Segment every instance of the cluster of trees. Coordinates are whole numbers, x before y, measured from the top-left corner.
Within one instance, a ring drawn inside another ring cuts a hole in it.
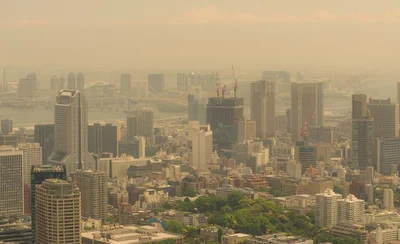
[[[261,198],[255,199],[250,199],[245,197],[239,193],[232,193],[227,198],[223,198],[215,196],[200,196],[195,201],[191,201],[187,198],[183,201],[178,201],[173,204],[168,203],[163,206],[167,209],[174,209],[196,213],[203,213],[207,215],[209,224],[217,225],[233,229],[238,232],[250,234],[255,236],[280,232],[285,232],[309,238],[318,238],[316,243],[328,241],[335,243],[357,243],[357,240],[350,238],[339,238],[332,236],[316,227],[314,223],[315,218],[314,212],[310,211],[306,215],[302,215],[294,211],[286,209],[272,201]],[[184,227],[183,224],[174,220],[167,221],[167,229],[172,232],[183,234],[188,237],[195,237],[198,233],[194,227]]]

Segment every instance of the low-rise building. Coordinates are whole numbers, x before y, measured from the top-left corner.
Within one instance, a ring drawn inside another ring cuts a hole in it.
[[[313,244],[313,240],[311,239],[306,238],[297,236],[293,236],[286,233],[279,233],[271,235],[256,236],[246,241],[246,244]]]
[[[242,243],[246,241],[252,237],[251,235],[242,233],[234,233],[236,234],[232,234],[224,235],[222,237],[222,244],[237,244]]]

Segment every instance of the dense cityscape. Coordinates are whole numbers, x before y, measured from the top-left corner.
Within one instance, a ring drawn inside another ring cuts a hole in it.
[[[396,244],[400,244],[400,91],[399,48],[400,2],[393,0],[375,1],[211,0],[129,0],[105,1],[1,0],[0,9],[0,244]]]

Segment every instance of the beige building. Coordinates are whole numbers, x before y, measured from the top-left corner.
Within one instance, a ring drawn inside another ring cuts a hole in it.
[[[234,234],[223,235],[222,238],[222,244],[237,244],[246,242],[248,239],[252,238],[252,236],[248,234],[240,233],[236,233]]]
[[[309,194],[318,194],[323,193],[328,189],[333,189],[333,182],[334,181],[325,179],[322,179],[318,180],[314,180],[309,182],[308,185]]]
[[[128,140],[132,140],[134,136],[143,136],[147,137],[153,135],[154,133],[154,112],[152,109],[145,107],[140,107],[135,111],[133,115],[128,116],[127,121],[127,138]]]
[[[392,210],[396,208],[394,208],[394,203],[393,190],[391,189],[384,189],[383,200],[383,205],[384,209],[388,210]]]
[[[339,194],[337,194],[331,189],[327,189],[324,193],[318,194],[316,194],[316,224],[318,227],[325,228],[329,228],[333,227],[337,224],[338,210],[338,201],[343,197]]]
[[[356,224],[360,224],[364,222],[364,217],[365,203],[362,199],[357,199],[354,195],[350,194],[346,197],[346,198],[338,200],[338,223]]]
[[[195,168],[205,170],[203,169],[208,169],[208,164],[212,163],[213,143],[213,132],[211,131],[209,125],[206,130],[200,129],[192,133],[192,164]]]
[[[73,177],[75,182],[79,188],[81,195],[82,216],[96,219],[100,219],[104,220],[106,218],[107,208],[107,178],[105,172],[88,170],[77,170]]]
[[[81,242],[81,195],[78,188],[73,184],[63,180],[55,179],[47,179],[40,185],[36,185],[36,243],[45,244],[63,243],[80,244]]]
[[[0,148],[0,213],[0,217],[15,216],[19,216],[23,215],[24,211],[24,204],[23,171],[24,171],[23,164],[23,152],[15,150],[16,149],[12,147],[4,146]]]
[[[42,155],[42,148],[39,143],[21,143],[17,145],[18,150],[22,151],[23,153],[23,163],[24,167],[23,172],[24,184],[30,185],[31,183],[31,172],[30,172],[32,165],[41,165],[43,160]]]

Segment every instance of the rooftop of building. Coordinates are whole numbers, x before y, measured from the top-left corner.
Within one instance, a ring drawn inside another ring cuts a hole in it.
[[[32,172],[38,173],[39,172],[65,172],[65,168],[63,166],[59,165],[33,165],[32,168]]]

